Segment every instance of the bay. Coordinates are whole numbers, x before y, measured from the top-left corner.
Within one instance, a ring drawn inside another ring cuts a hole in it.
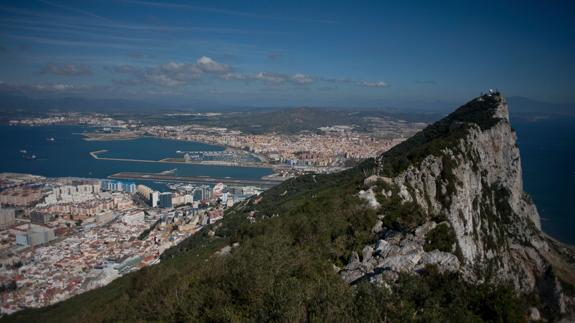
[[[37,126],[33,127],[0,125],[0,136],[2,140],[0,146],[0,172],[11,172],[26,173],[51,177],[80,177],[103,178],[119,172],[141,172],[156,173],[176,169],[175,176],[208,176],[216,178],[258,179],[272,173],[272,169],[262,168],[192,165],[177,163],[145,163],[109,160],[96,160],[88,153],[100,150],[108,150],[101,156],[119,158],[154,160],[178,156],[177,151],[211,151],[223,150],[223,147],[194,142],[154,138],[142,138],[131,140],[97,141],[87,141],[79,134],[90,129],[80,126]],[[28,155],[34,154],[37,159],[29,160],[22,158],[21,150],[26,150]],[[49,142],[48,138],[55,138]]]

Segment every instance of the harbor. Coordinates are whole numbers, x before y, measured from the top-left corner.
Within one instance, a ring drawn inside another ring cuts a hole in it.
[[[123,172],[148,173],[159,173],[177,168],[176,176],[206,176],[214,178],[230,178],[259,180],[264,176],[273,174],[273,170],[262,166],[256,167],[223,164],[219,165],[209,161],[205,164],[197,163],[173,162],[159,161],[168,158],[183,158],[186,152],[193,156],[193,152],[224,151],[222,147],[187,141],[169,140],[157,138],[143,138],[131,140],[101,141],[86,141],[79,134],[88,128],[82,126],[38,126],[34,127],[16,126],[0,126],[0,132],[4,138],[12,138],[3,142],[2,148],[5,153],[0,161],[0,165],[4,172],[29,173],[51,177],[77,177],[106,178],[111,175]],[[57,138],[54,142],[47,143],[46,138]],[[26,161],[26,157],[32,158],[33,154],[37,158]]]

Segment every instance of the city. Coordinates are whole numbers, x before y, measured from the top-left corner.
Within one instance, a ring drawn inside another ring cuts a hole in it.
[[[0,249],[1,313],[8,314],[26,308],[50,305],[91,289],[103,286],[122,275],[159,262],[162,253],[198,231],[204,226],[222,219],[225,209],[249,197],[260,193],[261,189],[253,186],[229,187],[220,183],[216,185],[168,184],[166,192],[158,192],[145,185],[119,181],[72,178],[47,178],[33,175],[2,173],[0,177]]]
[[[38,117],[11,120],[8,125],[16,127],[80,126],[91,130],[81,133],[86,142],[130,141],[139,138],[155,138],[204,143],[224,147],[222,151],[176,151],[176,155],[159,160],[142,160],[107,157],[108,150],[90,151],[90,157],[102,162],[111,161],[182,164],[217,165],[231,167],[268,167],[275,172],[257,181],[222,178],[228,185],[217,183],[217,179],[172,176],[175,170],[158,173],[124,173],[110,174],[109,179],[79,178],[54,178],[23,174],[0,173],[0,277],[2,292],[2,313],[9,314],[25,308],[50,305],[86,291],[106,285],[125,274],[158,263],[163,252],[201,230],[204,226],[222,219],[226,209],[288,178],[309,173],[329,173],[345,169],[369,157],[385,152],[426,125],[380,118],[374,122],[379,130],[369,133],[356,131],[357,126],[335,125],[320,127],[314,132],[251,134],[225,128],[200,125],[145,125],[136,120],[119,120],[105,114],[67,112]],[[153,179],[172,182],[150,182],[164,190],[160,191],[145,185]],[[21,151],[22,157],[29,159],[30,153]],[[58,138],[49,137],[49,142],[57,142]]]
[[[270,132],[262,134],[245,133],[240,130],[232,130],[225,127],[212,127],[198,124],[178,125],[145,125],[136,119],[120,120],[101,114],[61,113],[42,118],[38,117],[13,120],[8,124],[33,126],[50,125],[80,125],[97,127],[97,131],[83,133],[85,140],[94,141],[127,140],[144,137],[149,137],[206,143],[226,147],[227,153],[211,153],[211,155],[181,152],[180,158],[167,158],[160,161],[175,163],[196,163],[208,165],[271,167],[284,177],[309,171],[327,173],[343,169],[362,160],[386,151],[401,142],[426,126],[424,122],[410,122],[389,118],[381,118],[365,117],[362,121],[368,123],[373,129],[369,132],[358,130],[359,125],[331,125],[317,128],[313,131],[302,131],[295,133],[284,133]],[[101,151],[92,153],[94,158],[100,158]]]

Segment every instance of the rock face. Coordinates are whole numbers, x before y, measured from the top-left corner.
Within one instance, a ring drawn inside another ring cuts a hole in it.
[[[379,239],[374,246],[368,245],[363,248],[361,261],[357,253],[353,253],[348,264],[342,271],[342,277],[346,282],[353,283],[363,278],[369,278],[373,281],[382,283],[386,281],[393,281],[397,278],[399,273],[406,272],[416,272],[424,269],[427,265],[435,265],[440,272],[453,271],[457,271],[460,267],[460,261],[454,254],[437,250],[433,250],[428,252],[424,251],[425,239],[425,233],[429,231],[436,226],[435,222],[430,221],[417,228],[418,235],[410,234],[405,235],[395,230],[380,228],[378,233],[383,235],[383,239]]]
[[[445,214],[455,233],[458,245],[461,251],[464,275],[473,281],[482,281],[486,272],[492,272],[497,279],[512,281],[519,290],[529,291],[535,287],[536,277],[542,274],[545,269],[543,258],[539,253],[547,251],[547,246],[539,234],[540,225],[538,213],[535,206],[523,191],[522,174],[519,149],[516,143],[516,136],[509,122],[507,105],[502,97],[496,96],[486,103],[497,122],[486,130],[475,124],[470,125],[467,135],[459,139],[456,147],[447,147],[442,150],[441,156],[428,155],[418,166],[411,166],[393,180],[398,185],[401,198],[406,201],[414,201],[429,214]]]
[[[489,94],[471,101],[447,117],[406,142],[404,146],[409,146],[411,140],[417,151],[402,146],[376,158],[376,172],[381,180],[373,175],[365,181],[367,192],[377,192],[379,201],[392,198],[392,190],[402,203],[415,204],[425,215],[426,220],[414,230],[399,232],[380,226],[374,229],[382,238],[373,247],[373,256],[362,259],[354,259],[342,272],[343,279],[350,283],[365,276],[378,283],[393,280],[399,272],[416,272],[423,269],[428,265],[434,265],[441,271],[459,271],[467,281],[476,282],[512,283],[518,292],[529,293],[535,291],[548,270],[557,263],[549,256],[558,252],[541,231],[539,217],[536,207],[523,189],[522,173],[519,149],[516,143],[516,136],[510,125],[507,104],[499,94]],[[443,218],[447,227],[455,234],[455,244],[452,250],[424,250],[426,240],[437,224],[432,219]],[[377,207],[371,195],[364,197],[372,207]],[[408,166],[398,167],[398,161],[409,161]],[[383,211],[380,218],[385,220],[386,215]],[[570,263],[567,272],[574,267]]]

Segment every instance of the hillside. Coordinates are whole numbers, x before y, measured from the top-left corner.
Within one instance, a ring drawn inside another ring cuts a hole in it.
[[[108,285],[46,308],[24,310],[2,320],[6,322],[199,321],[290,321],[370,322],[375,321],[465,322],[472,321],[524,322],[527,318],[557,321],[563,318],[573,319],[575,288],[575,252],[541,233],[536,207],[523,191],[519,152],[509,120],[506,102],[499,94],[475,99],[388,152],[347,171],[329,175],[309,175],[290,180],[228,210],[224,220],[167,251],[159,264],[125,276]]]
[[[264,109],[229,111],[209,117],[194,115],[183,116],[151,115],[143,117],[142,121],[146,124],[156,125],[160,124],[173,125],[197,124],[214,127],[223,127],[234,130],[238,130],[248,134],[262,134],[266,133],[293,134],[304,132],[319,132],[318,128],[337,125],[353,126],[358,131],[369,132],[381,125],[381,118],[391,122],[397,122],[399,117],[404,117],[398,114],[395,115],[381,110],[352,110],[301,107],[297,108],[273,109]],[[426,120],[430,117],[419,114],[413,119],[419,121]]]

